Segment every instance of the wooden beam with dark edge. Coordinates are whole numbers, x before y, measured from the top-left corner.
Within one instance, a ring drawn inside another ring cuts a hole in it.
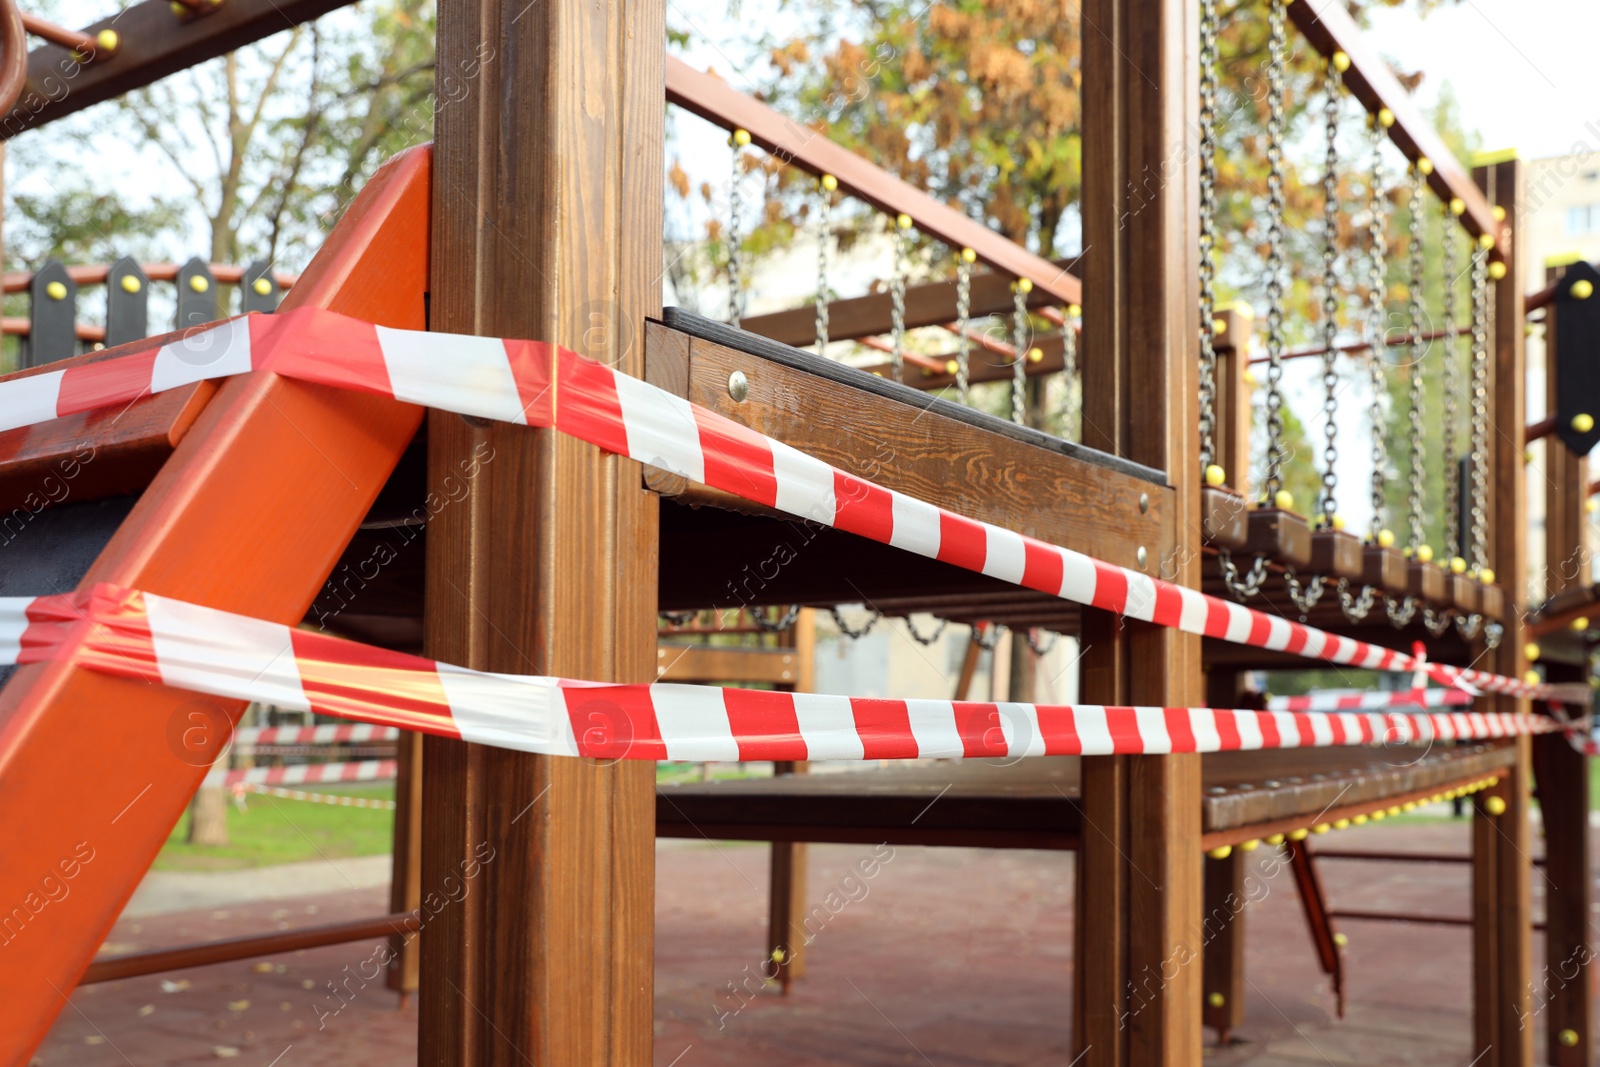
[[[979,259],[1009,276],[1025,278],[1063,304],[1081,303],[1081,285],[1075,276],[830,140],[825,134],[789,118],[730,86],[714,75],[700,72],[670,55],[666,61],[666,100],[722,128],[747,130],[753,143],[788,163],[814,175],[832,174],[842,190],[891,215],[908,214],[919,231],[956,249],[971,247]]]
[[[134,91],[181,71],[345,7],[354,0],[226,0],[202,15],[174,14],[170,0],[144,0],[84,29],[89,37],[109,28],[120,36],[116,54],[85,63],[61,46],[48,43],[29,52],[27,81],[18,102],[0,123],[0,140],[8,139],[106,100]]]
[[[1342,51],[1351,62],[1342,75],[1344,84],[1370,115],[1386,108],[1396,119],[1388,131],[1389,138],[1412,163],[1424,156],[1433,164],[1427,183],[1445,203],[1458,197],[1466,207],[1460,221],[1475,238],[1486,233],[1494,236],[1496,257],[1506,252],[1509,225],[1495,219],[1489,200],[1425,118],[1382,57],[1369,46],[1341,0],[1289,0],[1287,13],[1310,44],[1325,58]]]

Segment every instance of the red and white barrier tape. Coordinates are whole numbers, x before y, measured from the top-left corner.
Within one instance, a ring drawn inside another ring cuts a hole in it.
[[[204,693],[463,739],[491,746],[556,755],[663,760],[842,760],[1148,753],[1415,743],[1441,739],[1491,738],[1559,730],[1548,717],[1499,713],[1312,713],[877,699],[670,684],[611,685],[544,677],[484,673],[102,583],[78,594],[0,600],[0,643],[19,664],[62,659],[90,669]],[[335,772],[309,767],[273,768],[259,781],[276,784],[331,780],[310,776]]]
[[[339,806],[377,809],[393,811],[398,807],[394,799],[373,798],[311,792],[247,783],[241,783],[234,787],[235,798],[242,804],[244,796],[249,793],[257,793],[273,797]]]
[[[207,773],[204,781],[206,785],[231,787],[241,785],[266,785],[327,784],[345,782],[369,782],[394,780],[397,772],[396,760],[368,760],[362,761],[228,769],[215,769]]]
[[[306,727],[287,726],[238,728],[232,735],[236,745],[321,745],[366,742],[384,742],[398,740],[399,730],[366,724],[326,724]]]
[[[1391,691],[1324,691],[1295,696],[1275,696],[1267,699],[1268,710],[1283,711],[1315,711],[1370,710],[1390,708],[1410,708],[1470,705],[1474,699],[1472,694],[1458,689],[1429,688],[1422,689]]]
[[[455,413],[555,429],[598,446],[786,513],[1077,603],[1194,634],[1357,668],[1417,672],[1442,685],[1536,697],[1548,695],[1545,687],[1486,672],[1423,662],[1419,657],[1321,631],[963,516],[859,478],[663,390],[550,343],[388,329],[319,309],[301,308],[277,314],[243,316],[151,350],[0,382],[0,429],[29,425],[76,412],[129,403],[144,394],[254,370],[386,396]]]

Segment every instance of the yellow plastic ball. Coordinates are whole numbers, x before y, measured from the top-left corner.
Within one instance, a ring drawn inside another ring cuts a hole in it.
[[[1433,557],[1433,551],[1430,545],[1424,544],[1418,546],[1416,553],[1416,557],[1420,562],[1427,563],[1432,561]]]
[[[896,217],[896,224],[900,230],[908,230],[912,228],[913,222],[909,215],[902,213]]]
[[[1207,485],[1213,487],[1220,487],[1226,483],[1226,472],[1222,466],[1212,463],[1205,468],[1204,477]]]
[[[1587,279],[1578,279],[1572,285],[1569,290],[1573,298],[1582,300],[1590,297],[1594,291],[1593,283]]]
[[[46,294],[50,299],[59,301],[65,299],[68,294],[67,288],[65,284],[59,281],[51,281],[46,286]]]
[[[1562,1029],[1558,1035],[1558,1043],[1564,1047],[1575,1047],[1579,1041],[1579,1035],[1575,1030],[1569,1029]]]
[[[1066,310],[1068,316],[1076,318],[1082,316],[1082,309],[1080,305],[1076,304],[1069,304]]]
[[[1501,261],[1495,261],[1488,264],[1487,272],[1490,279],[1498,281],[1505,278],[1507,270],[1506,265]]]
[[[1392,531],[1385,529],[1378,530],[1375,540],[1379,547],[1387,549],[1393,547],[1395,540],[1395,536]]]
[[[1238,847],[1243,852],[1250,852],[1254,851],[1260,846],[1261,842],[1259,839],[1252,839],[1241,843]]]
[[[945,374],[952,376],[957,374],[959,370],[959,364],[957,360],[952,359],[946,361],[945,368]]]
[[[1480,581],[1486,584],[1492,584],[1495,579],[1495,572],[1490,568],[1486,567],[1481,570],[1479,575]]]
[[[1265,839],[1267,844],[1275,846],[1281,845],[1285,839],[1285,835],[1281,833],[1276,833]]]
[[[1025,294],[1030,293],[1033,287],[1031,280],[1026,278],[1018,278],[1014,285],[1015,291]]]
[[[1207,852],[1208,857],[1215,860],[1223,860],[1229,858],[1232,853],[1232,846],[1223,845],[1212,849]]]
[[[1370,818],[1365,814],[1357,814],[1349,820],[1351,825],[1358,826],[1366,825]]]
[[[977,257],[975,251],[970,248],[963,248],[960,253],[960,257],[962,261],[968,264],[974,263]]]
[[[1273,501],[1274,507],[1284,510],[1292,509],[1294,504],[1294,499],[1291,493],[1285,489],[1280,489],[1274,494]]]
[[[1392,127],[1396,120],[1394,113],[1388,108],[1384,107],[1379,110],[1377,117],[1379,124],[1385,128]]]
[[[208,279],[202,275],[197,274],[190,277],[189,282],[189,286],[191,290],[197,293],[203,293],[209,290],[210,284]]]
[[[1460,216],[1464,214],[1466,207],[1464,200],[1458,197],[1450,199],[1449,208],[1453,216]]]
[[[98,49],[109,52],[115,51],[120,43],[119,35],[116,30],[106,29],[98,32],[96,36],[96,42]]]
[[[1220,1008],[1224,1006],[1226,1002],[1224,994],[1217,992],[1213,992],[1207,995],[1207,1003],[1214,1008]]]
[[[1309,833],[1308,828],[1299,828],[1289,833],[1288,838],[1291,841],[1297,842],[1305,840]]]
[[[1408,801],[1401,805],[1402,811],[1408,812],[1413,811],[1417,808],[1418,805],[1416,801]]]
[[[1351,60],[1347,53],[1340,51],[1336,51],[1331,58],[1333,66],[1337,72],[1342,74],[1348,70],[1351,64]]]
[[[1525,644],[1523,650],[1526,658],[1531,662],[1535,662],[1539,659],[1541,651],[1540,646],[1535,642],[1530,641]]]
[[[1249,386],[1255,386],[1258,380],[1253,371],[1248,368],[1246,368],[1242,376],[1244,383]]]
[[[1501,796],[1489,796],[1484,803],[1484,809],[1489,815],[1497,817],[1503,815],[1507,809],[1506,801]]]
[[[1530,669],[1524,673],[1524,682],[1530,686],[1535,686],[1540,684],[1541,680],[1539,673],[1535,669]]]
[[[1345,520],[1342,515],[1335,513],[1332,518],[1331,523],[1333,529],[1337,531],[1343,531],[1346,525]]]
[[[1331,827],[1336,830],[1343,830],[1348,829],[1351,824],[1349,818],[1341,818],[1334,821]]]
[[[1493,247],[1495,243],[1495,239],[1493,235],[1488,233],[1480,234],[1479,241],[1479,246],[1486,250]]]
[[[1340,947],[1348,946],[1349,940],[1346,934],[1340,933],[1335,933],[1333,936],[1333,940],[1336,945]]]
[[[1027,357],[1029,362],[1034,363],[1038,363],[1042,361],[1044,357],[1043,350],[1037,347],[1032,347],[1028,352]]]
[[[1492,217],[1498,222],[1503,222],[1507,215],[1504,205],[1494,205],[1491,209]]]
[[[1458,575],[1464,574],[1467,568],[1466,560],[1462,557],[1456,556],[1449,561],[1449,566],[1452,573]]]
[[[173,0],[169,5],[171,12],[175,15],[181,16],[187,14],[189,10],[184,4],[177,2],[177,0]]]
[[[259,295],[264,296],[268,295],[271,291],[272,285],[271,281],[265,277],[260,277],[255,280],[252,285],[253,290]]]
[[[1387,816],[1387,811],[1382,809],[1371,812],[1370,819],[1375,822],[1384,820]]]
[[[1415,166],[1418,172],[1424,176],[1431,175],[1434,169],[1431,159],[1423,155],[1416,161]]]
[[[1570,628],[1576,632],[1584,632],[1589,628],[1590,620],[1586,617],[1581,616],[1571,621]]]
[[[1397,805],[1387,808],[1387,814],[1392,817],[1397,817],[1402,814],[1402,807]]]
[[[837,191],[838,185],[838,180],[833,174],[823,174],[820,179],[821,188],[825,191],[831,193]]]
[[[1321,823],[1312,827],[1312,832],[1319,835],[1328,833],[1332,828],[1330,824],[1326,823]]]
[[[130,294],[138,293],[142,288],[142,283],[138,276],[130,274],[123,276],[120,281],[120,286],[123,291]]]
[[[733,141],[736,147],[747,147],[751,142],[751,136],[749,132],[741,128],[734,131],[733,136]]]

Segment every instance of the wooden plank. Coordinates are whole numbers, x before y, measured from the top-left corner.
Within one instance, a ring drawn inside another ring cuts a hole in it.
[[[453,332],[547,339],[642,376],[645,320],[659,314],[664,13],[659,0],[597,5],[570,0],[533,4],[495,0],[447,0],[439,5],[438,69],[460,73],[462,97],[436,115],[431,326]],[[439,1065],[649,1064],[651,1054],[654,872],[652,763],[536,756],[429,737],[425,749],[424,887],[454,884],[465,868],[478,874],[469,895],[433,918],[423,944],[419,1060]],[[430,656],[493,671],[639,683],[655,678],[658,513],[637,464],[564,435],[434,412],[429,419],[429,482],[434,486],[483,454],[470,505],[448,508],[429,524],[425,645]],[[632,731],[624,711],[602,702],[585,712],[622,742]]]
[[[1252,387],[1249,377],[1249,352],[1254,323],[1253,315],[1247,305],[1236,304],[1221,311],[1216,318],[1217,332],[1214,344],[1217,355],[1215,433],[1217,457],[1213,461],[1223,467],[1227,482],[1243,499],[1249,500],[1250,440]]]
[[[1558,1067],[1588,1067],[1593,1061],[1594,1033],[1589,1007],[1595,995],[1595,965],[1590,943],[1592,847],[1588,819],[1590,796],[1588,760],[1558,734],[1535,737],[1532,746],[1538,794],[1543,820],[1546,860],[1543,874],[1545,891],[1544,972],[1534,991],[1533,1007],[1544,1015],[1548,1061]],[[1581,668],[1562,667],[1550,671],[1574,676],[1570,680],[1582,681]]]
[[[111,582],[282,623],[298,622],[421,422],[421,409],[382,398],[259,374],[225,381],[82,581]],[[93,956],[202,778],[216,749],[173,748],[168,724],[196,709],[216,721],[219,747],[243,703],[198,699],[192,694],[54,664],[19,667],[0,693],[0,819],[7,827],[6,862],[0,865],[0,900],[20,901],[82,842],[94,858],[69,895],[37,913],[8,947],[8,965],[0,970],[0,994],[14,1024],[0,1029],[0,1062],[25,1062]],[[356,199],[286,304],[320,306],[398,328],[423,327],[429,152],[416,149],[385,165]],[[84,709],[116,709],[85,732]],[[75,782],[71,797],[62,797],[60,782]]]
[[[722,683],[795,685],[799,674],[798,657],[793,649],[744,648],[662,644],[658,650],[657,681],[701,684]]]
[[[674,57],[668,57],[666,68],[667,100],[725,129],[742,128],[750,133],[752,142],[786,162],[815,176],[833,174],[841,192],[849,193],[891,216],[908,214],[919,231],[955,249],[971,247],[979,259],[1009,276],[1027,278],[1062,304],[1081,303],[1081,285],[1075,276],[828,139],[826,134],[789,119],[754,98],[736,91],[714,75],[699,72]]]
[[[1245,978],[1244,964],[1246,887],[1245,882],[1247,853],[1235,850],[1223,858],[1208,857],[1204,862],[1204,930],[1203,985],[1205,1000],[1203,1014],[1205,1025],[1217,1030],[1217,1044],[1222,1047],[1229,1046],[1231,1032],[1244,1022]]]
[[[422,763],[423,735],[405,730],[400,735],[397,752],[396,805],[392,833],[390,914],[409,914],[422,908],[421,856],[423,803],[422,788]],[[400,994],[402,1007],[420,985],[420,942],[414,933],[396,935],[390,942],[391,956],[386,975],[386,985]]]
[[[1069,545],[1099,559],[1152,573],[1159,561],[1171,559],[1175,544],[1173,492],[1139,479],[806,374],[697,338],[691,341],[689,399],[849,472],[961,513],[1058,544]],[[729,396],[728,381],[732,372],[744,373],[750,389],[742,403]],[[1145,548],[1146,564],[1138,561],[1139,548]]]
[[[1323,57],[1331,57],[1335,51],[1343,51],[1351,61],[1343,76],[1344,84],[1370,115],[1386,108],[1396,119],[1388,131],[1391,140],[1411,162],[1426,156],[1434,166],[1428,184],[1445,203],[1457,197],[1466,205],[1461,222],[1474,237],[1486,233],[1494,236],[1499,255],[1509,254],[1511,223],[1494,220],[1491,202],[1451,152],[1378,52],[1368,46],[1356,24],[1343,5],[1335,0],[1287,4],[1288,14],[1308,41]],[[1507,275],[1516,285],[1517,273]]]
[[[1534,1027],[1526,1024],[1532,1009],[1531,837],[1528,822],[1532,739],[1524,735],[1511,742],[1517,757],[1493,791],[1477,794],[1474,818],[1494,831],[1482,844],[1494,854],[1492,907],[1484,914],[1475,914],[1475,926],[1487,923],[1494,945],[1489,971],[1494,995],[1489,1004],[1474,1003],[1475,1018],[1481,1013],[1493,1014],[1493,1050],[1484,1062],[1509,1067],[1531,1067],[1534,1060]],[[1494,815],[1487,808],[1490,797],[1499,797],[1505,804],[1504,814]]]
[[[116,54],[84,65],[58,44],[45,44],[28,52],[28,81],[15,107],[0,122],[0,139],[7,139],[99,103],[128,93],[180,71],[317,18],[347,5],[352,0],[227,0],[198,17],[185,13],[175,14],[170,0],[144,0],[84,29],[90,36],[108,28],[120,35]]]
[[[1083,275],[1094,300],[1085,305],[1084,335],[1095,348],[1083,365],[1084,444],[1166,471],[1177,490],[1172,500],[1174,566],[1163,575],[1189,587],[1199,583],[1198,309],[1197,12],[1192,0],[1092,0],[1083,6],[1083,22],[1098,29],[1083,37]],[[1088,758],[1084,770],[1085,848],[1080,869],[1084,896],[1075,1039],[1086,1065],[1173,1067],[1201,1060],[1201,949],[1196,918],[1202,910],[1198,757],[1176,755]],[[1082,698],[1089,703],[1188,706],[1202,699],[1199,642],[1190,637],[1085,611]]]

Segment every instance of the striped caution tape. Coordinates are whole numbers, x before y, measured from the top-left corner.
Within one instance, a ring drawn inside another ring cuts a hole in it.
[[[392,811],[396,809],[396,801],[391,799],[320,793],[252,783],[239,783],[234,789],[236,799],[250,793],[256,793],[274,797],[338,806],[375,809]]]
[[[1544,716],[1473,712],[1299,712],[878,699],[670,684],[611,685],[544,677],[484,673],[158,596],[101,584],[75,594],[0,600],[0,661],[65,660],[97,671],[224,697],[266,702],[280,707],[452,737],[503,748],[557,755],[660,760],[860,760],[928,757],[956,758],[1158,753],[1423,743],[1438,739],[1482,739],[1559,730],[1559,724]],[[281,785],[376,779],[394,773],[392,760],[220,772],[220,781]]]
[[[244,727],[235,730],[232,736],[235,743],[241,745],[320,745],[396,741],[400,733],[396,729],[368,724],[323,724],[312,726],[290,726]]]
[[[1459,706],[1470,705],[1474,699],[1472,694],[1463,690],[1442,688],[1387,691],[1378,690],[1364,691],[1343,690],[1311,692],[1303,695],[1270,697],[1267,701],[1267,709],[1282,711],[1314,711],[1369,710],[1391,708]]]
[[[214,769],[207,774],[203,784],[211,786],[271,786],[391,781],[397,775],[397,763],[393,760],[365,760],[357,761],[227,769]]]
[[[319,309],[301,308],[278,314],[239,317],[162,346],[0,382],[0,430],[128,402],[150,393],[249,371],[268,371],[311,382],[373,393],[456,413],[558,430],[601,447],[774,509],[1067,600],[1197,635],[1357,668],[1422,673],[1440,685],[1534,697],[1548,696],[1546,687],[1497,674],[1442,665],[1261,612],[955,513],[852,475],[668,392],[549,343],[387,329]]]

